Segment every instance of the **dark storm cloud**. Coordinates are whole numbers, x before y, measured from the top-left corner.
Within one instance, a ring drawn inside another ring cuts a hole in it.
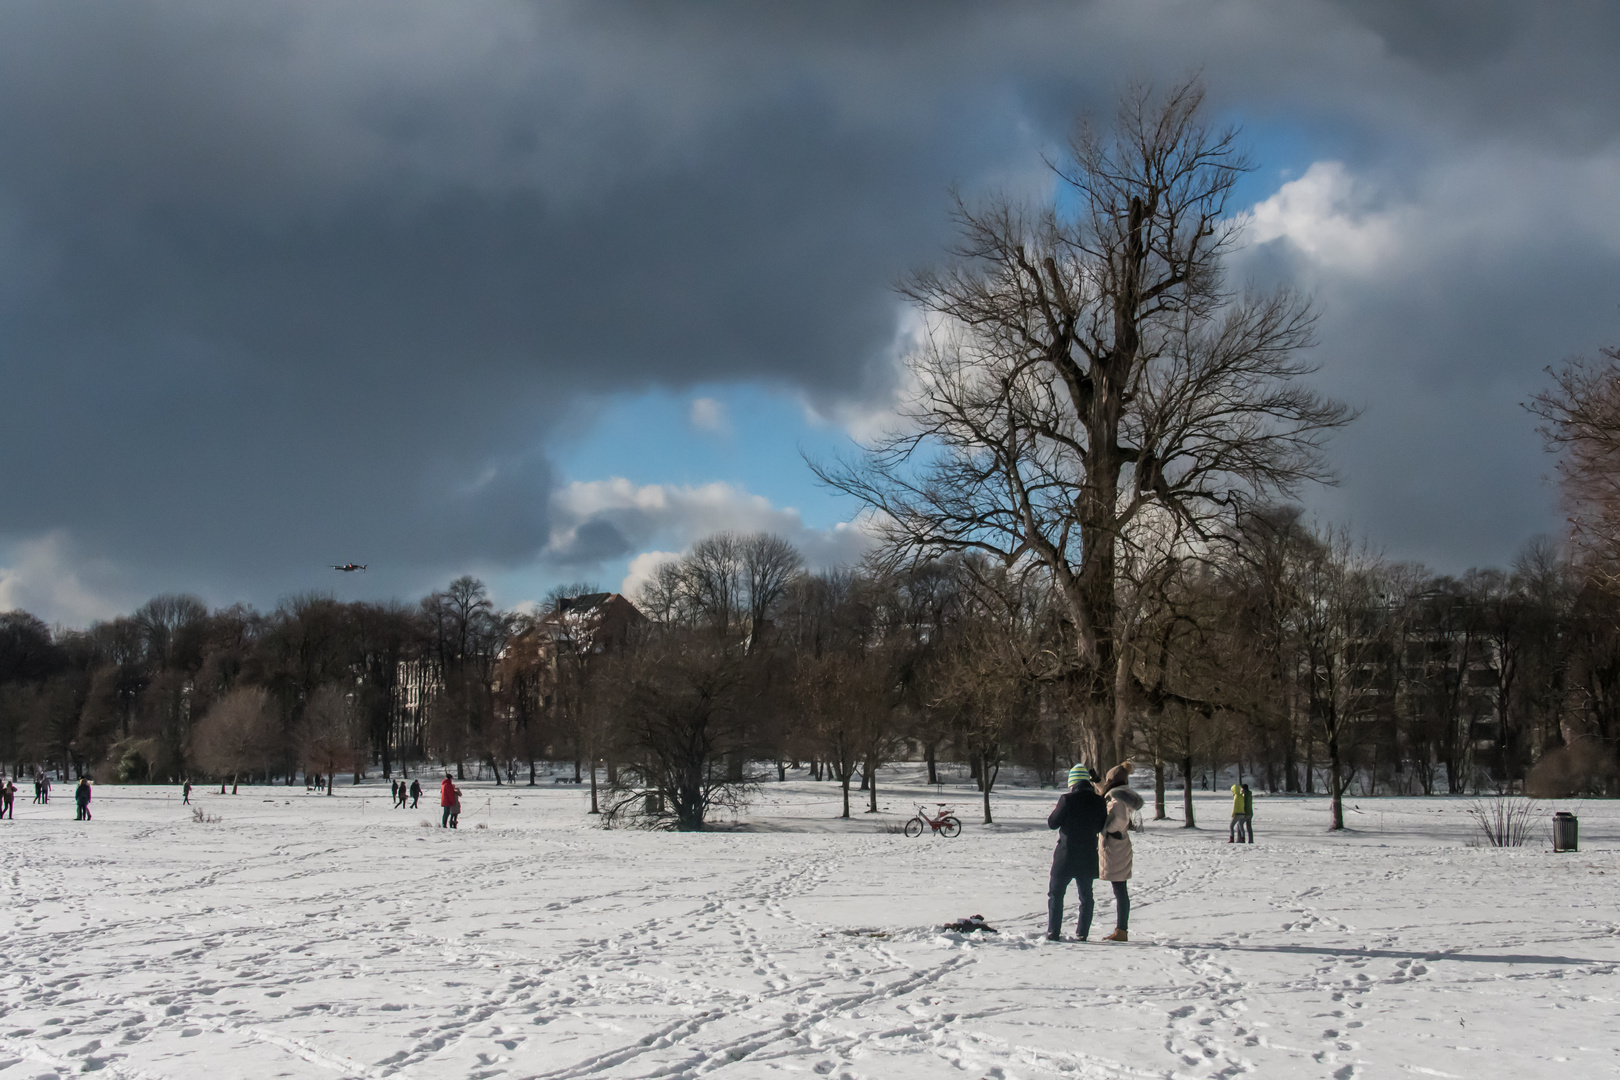
[[[539,446],[586,394],[742,378],[795,386],[820,403],[880,398],[897,319],[890,281],[947,241],[944,188],[1040,184],[1040,155],[1130,74],[1168,80],[1202,67],[1221,112],[1311,132],[1391,205],[1471,145],[1493,143],[1497,165],[1545,151],[1578,162],[1612,152],[1619,118],[1612,9],[1492,4],[633,5],[231,4],[112,6],[17,3],[0,10],[0,369],[5,385],[3,538],[61,535],[128,568],[131,581],[264,598],[303,583],[302,567],[357,557],[391,569],[370,579],[381,592],[416,590],[459,568],[520,566],[547,547],[555,477]],[[1437,234],[1421,264],[1440,276],[1420,312],[1406,270],[1391,269],[1395,284],[1303,266],[1326,314],[1323,349],[1329,383],[1370,408],[1339,445],[1348,482],[1337,506],[1433,559],[1459,549],[1499,558],[1514,522],[1547,519],[1532,445],[1507,409],[1544,363],[1614,337],[1601,283],[1612,268],[1613,238],[1564,231],[1563,265],[1542,241],[1500,242],[1475,262],[1455,235]],[[1500,212],[1560,196],[1557,184],[1531,170]],[[1450,478],[1456,511],[1425,515],[1424,475]],[[622,535],[577,536],[570,560],[620,552]],[[1506,471],[1514,486],[1482,516],[1475,495]],[[1570,215],[1614,213],[1597,183]],[[1398,384],[1401,407],[1384,413],[1369,402]],[[1445,194],[1431,186],[1420,209],[1444,215]],[[1418,446],[1426,472],[1390,448]],[[1401,443],[1417,414],[1427,441]]]
[[[266,574],[359,551],[383,564],[435,570],[471,561],[507,566],[533,557],[546,542],[550,470],[532,449],[580,393],[739,378],[771,378],[839,397],[870,391],[870,366],[896,329],[888,279],[939,238],[943,183],[1016,152],[1017,134],[997,129],[958,145],[949,87],[871,110],[811,64],[780,70],[791,44],[766,25],[731,38],[702,19],[559,16],[564,9],[483,8],[473,16],[430,7],[161,7],[100,11],[51,5],[6,9],[0,75],[0,220],[8,225],[3,330],[10,418],[1,451],[11,465],[5,531],[24,536],[62,525],[130,562]]]

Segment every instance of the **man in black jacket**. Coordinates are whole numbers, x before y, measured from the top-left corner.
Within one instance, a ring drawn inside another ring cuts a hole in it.
[[[1049,828],[1061,831],[1054,853],[1049,885],[1047,940],[1060,941],[1064,899],[1070,879],[1079,887],[1081,906],[1078,927],[1079,940],[1087,940],[1094,910],[1092,882],[1099,876],[1098,837],[1106,822],[1107,806],[1090,781],[1085,765],[1077,764],[1069,772],[1070,790],[1059,798],[1048,820]]]

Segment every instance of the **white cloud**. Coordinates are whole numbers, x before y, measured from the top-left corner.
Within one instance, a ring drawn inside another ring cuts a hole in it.
[[[696,541],[720,531],[773,533],[796,545],[812,569],[855,563],[868,548],[871,539],[862,518],[823,529],[806,525],[797,509],[774,506],[767,498],[720,481],[701,485],[634,484],[621,476],[604,480],[574,482],[557,491],[551,502],[553,529],[543,560],[556,565],[588,566],[628,558],[626,588],[641,582],[663,561],[678,557]]]
[[[128,598],[113,583],[117,575],[111,564],[77,555],[69,534],[60,530],[12,545],[8,566],[0,566],[0,610],[24,609],[48,623],[82,627],[97,620],[110,618],[129,607]]]
[[[730,420],[725,405],[716,399],[704,397],[693,400],[690,407],[689,421],[694,428],[700,431],[716,434],[729,434],[731,430]]]
[[[679,559],[682,553],[666,551],[647,551],[637,555],[630,560],[627,571],[619,587],[620,593],[629,596],[634,596],[646,582],[650,580],[660,566]]]
[[[1398,247],[1401,230],[1400,213],[1374,209],[1369,185],[1354,178],[1342,162],[1334,161],[1314,162],[1301,177],[1283,184],[1275,194],[1254,206],[1247,216],[1248,241],[1261,244],[1284,238],[1318,263],[1354,271],[1369,271],[1390,257]]]

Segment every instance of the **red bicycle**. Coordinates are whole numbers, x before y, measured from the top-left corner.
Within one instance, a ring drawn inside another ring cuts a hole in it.
[[[930,817],[922,804],[917,805],[917,814],[904,825],[904,832],[907,837],[916,837],[921,835],[924,827],[930,828],[935,835],[942,835],[948,838],[954,837],[961,832],[961,822],[950,813],[951,807],[943,803],[938,803],[937,817]]]

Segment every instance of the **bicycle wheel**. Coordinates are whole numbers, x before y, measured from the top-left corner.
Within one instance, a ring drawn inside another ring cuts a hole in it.
[[[920,836],[925,824],[918,818],[914,817],[906,822],[904,829],[904,834],[908,837],[914,838]]]
[[[953,816],[947,816],[944,820],[939,830],[945,837],[949,838],[954,837],[960,833],[961,829],[961,824],[959,820]]]

